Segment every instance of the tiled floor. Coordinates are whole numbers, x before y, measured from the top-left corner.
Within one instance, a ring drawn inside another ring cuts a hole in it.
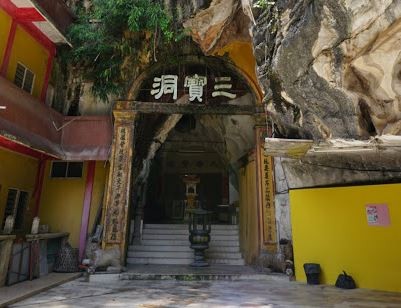
[[[286,279],[274,277],[272,279],[262,280],[222,281],[176,281],[172,280],[162,281],[109,281],[105,280],[87,283],[80,280],[73,281],[40,294],[11,307],[162,307],[236,307],[240,306],[249,307],[353,307],[357,308],[376,307],[401,307],[401,293],[381,292],[361,289],[351,290],[342,290],[326,286],[310,286],[294,282],[290,282]]]

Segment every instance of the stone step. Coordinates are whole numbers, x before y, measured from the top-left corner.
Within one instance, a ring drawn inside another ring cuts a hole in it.
[[[177,246],[177,245],[173,246],[159,245],[130,245],[128,249],[128,251],[184,251],[182,252],[194,251],[189,247],[189,243],[186,244],[188,245]],[[232,246],[234,247],[226,246],[221,246],[213,245],[207,250],[211,252],[231,253],[235,253],[240,252],[239,247],[240,246]]]
[[[242,260],[242,256],[240,252],[231,253],[209,250],[210,249],[206,250],[206,257],[212,260],[217,259],[223,259]]]
[[[148,239],[142,239],[141,243],[142,245],[151,246],[189,246],[189,241],[188,239],[168,240]]]
[[[129,258],[162,258],[160,259],[169,258],[174,258],[178,259],[187,258],[193,258],[194,254],[194,253],[190,251],[184,252],[181,251],[177,252],[163,252],[165,251],[159,252],[161,251],[157,252],[151,251],[153,252],[145,251],[146,252],[140,251],[128,251],[127,255],[128,255]]]
[[[193,258],[194,254],[193,251],[184,252],[180,251],[178,252],[152,251],[151,252],[147,251],[128,251],[128,257],[137,258],[162,258],[160,259],[169,258],[175,258],[179,259],[184,258]],[[206,252],[206,256],[211,260],[218,259],[241,260],[242,257],[240,253],[218,253],[208,251],[210,252]]]
[[[178,246],[178,245],[171,246],[163,245],[131,245],[128,247],[128,251],[179,251],[186,252],[191,251],[191,250],[188,243],[187,245]]]
[[[193,257],[191,258],[144,258],[128,257],[127,259],[127,263],[130,264],[165,264],[187,265],[191,264],[193,261]],[[245,263],[243,259],[211,259],[207,261],[211,264],[237,265],[245,265]]]
[[[189,241],[188,239],[182,240],[169,240],[149,239],[143,239],[142,241],[142,245],[151,246],[188,246],[189,248]],[[210,247],[239,247],[239,244],[238,240],[222,240],[224,241],[212,239],[210,243]]]
[[[240,253],[240,249],[239,246],[231,246],[233,247],[227,246],[216,246],[210,245],[208,251],[215,253]]]
[[[214,264],[231,265],[245,265],[245,261],[242,259],[208,259],[208,261],[210,264]]]
[[[193,257],[191,258],[162,258],[164,259],[156,258],[145,258],[127,257],[127,264],[171,264],[184,265],[188,265],[193,262]]]
[[[189,232],[186,224],[145,224],[143,231],[142,240],[140,245],[131,245],[128,250],[127,261],[128,264],[150,264],[181,265],[187,265],[193,262],[194,256],[194,252],[189,246]],[[245,263],[240,252],[239,241],[239,229],[237,225],[213,225],[212,227],[210,247],[205,251],[210,264],[225,265],[244,265]]]
[[[162,239],[169,240],[182,240],[187,239],[187,235],[167,234],[148,234],[144,233],[142,236],[143,241],[144,240],[164,240]],[[217,234],[212,237],[212,240],[223,241],[238,241],[238,235],[231,235]]]
[[[188,230],[188,225],[186,224],[145,224],[144,227],[144,229],[161,229],[165,230],[168,229],[183,229]],[[211,225],[211,229],[214,230],[238,230],[238,225]]]
[[[143,230],[143,234],[160,234],[165,235],[163,234],[170,235],[182,235],[189,236],[190,232],[186,229],[163,229],[151,228],[149,229],[145,229]],[[238,236],[238,230],[232,229],[225,230],[221,230],[217,229],[219,230],[212,230],[211,232],[211,236],[218,235],[229,235]]]

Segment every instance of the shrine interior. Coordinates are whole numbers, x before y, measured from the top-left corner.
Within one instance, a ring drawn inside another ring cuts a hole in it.
[[[241,115],[240,116],[224,115],[183,115],[172,129],[168,132],[168,136],[158,149],[153,159],[149,162],[142,161],[142,172],[144,165],[148,165],[147,175],[143,182],[141,190],[136,190],[138,194],[137,198],[139,206],[144,206],[144,223],[185,223],[185,210],[191,207],[201,207],[212,212],[212,224],[237,224],[239,209],[239,190],[238,173],[241,166],[241,160],[254,146],[254,124],[253,117]],[[142,120],[142,127],[153,120],[150,115],[143,115]],[[167,116],[159,117],[159,121],[163,121]],[[152,147],[153,140],[147,143]],[[142,148],[147,140],[143,140]]]

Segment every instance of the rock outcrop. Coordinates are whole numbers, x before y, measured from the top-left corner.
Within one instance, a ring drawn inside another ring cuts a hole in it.
[[[183,23],[184,28],[189,30],[195,42],[198,43],[204,54],[209,55],[233,41],[251,42],[250,27],[250,19],[252,18],[252,14],[250,10],[250,4],[248,1],[228,0],[214,0],[207,9],[198,11],[197,14]]]
[[[401,134],[400,92],[401,88],[400,66],[401,48],[400,42],[401,12],[401,1],[393,0],[373,1],[363,0],[341,1],[279,0],[257,17],[257,24],[254,30],[254,43],[259,77],[266,94],[265,101],[269,103],[270,111],[284,137],[323,139],[340,137],[345,138],[365,139],[371,136],[385,134]]]

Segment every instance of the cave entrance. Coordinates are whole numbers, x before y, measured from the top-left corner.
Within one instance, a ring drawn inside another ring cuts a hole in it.
[[[186,209],[193,207],[200,207],[212,211],[212,224],[238,224],[238,208],[239,192],[236,161],[253,146],[252,131],[248,131],[254,121],[249,117],[243,118],[241,124],[236,120],[232,122],[233,118],[229,116],[191,115],[183,115],[172,130],[150,164],[148,178],[146,182],[144,208],[144,224],[177,223],[186,223]],[[227,121],[238,128],[234,134],[224,135]],[[250,138],[244,145],[240,140]],[[252,136],[246,136],[245,130]]]
[[[244,160],[255,148],[254,115],[232,114],[195,114],[178,115],[146,114],[139,115],[135,129],[138,133],[135,143],[135,155],[133,163],[133,174],[137,174],[133,187],[131,207],[131,227],[126,261],[128,265],[143,264],[190,264],[194,258],[188,242],[188,209],[201,208],[211,211],[212,221],[210,249],[208,251],[208,258],[211,263],[231,265],[244,265],[245,260],[241,251],[241,241],[247,240],[244,235],[249,233],[249,215],[255,188],[250,182],[256,173],[248,170],[245,176]],[[250,97],[246,96],[241,99],[247,101]],[[258,242],[255,237],[252,242]],[[256,223],[257,215],[253,218]]]

